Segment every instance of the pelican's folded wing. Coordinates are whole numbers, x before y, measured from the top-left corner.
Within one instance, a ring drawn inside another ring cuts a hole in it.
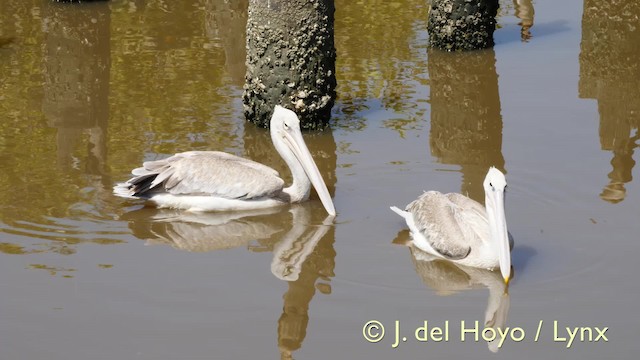
[[[482,241],[481,239],[490,239],[488,220],[485,207],[481,204],[474,200],[458,193],[449,193],[445,195],[450,201],[456,205],[458,210],[456,213],[460,227],[470,241]]]
[[[458,260],[467,257],[470,252],[471,248],[466,236],[466,229],[459,224],[459,214],[460,208],[441,193],[436,191],[430,191],[424,193],[417,199],[408,205],[406,210],[412,214],[415,225],[420,232],[429,243],[432,248],[445,258],[453,260]]]
[[[135,177],[126,182],[133,196],[145,196],[160,192],[164,192],[176,195],[201,195],[218,196],[233,199],[251,199],[271,196],[281,191],[285,183],[275,170],[262,164],[227,153],[212,151],[192,151],[177,154],[162,160],[145,162],[141,168],[134,169],[132,173]]]

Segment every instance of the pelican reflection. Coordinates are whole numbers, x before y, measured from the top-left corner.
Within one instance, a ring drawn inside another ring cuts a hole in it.
[[[488,302],[485,310],[484,327],[489,328],[505,330],[510,306],[510,298],[507,287],[499,271],[493,271],[456,264],[433,256],[410,245],[411,241],[407,230],[403,230],[397,236],[393,243],[406,245],[410,248],[411,256],[416,272],[420,277],[425,285],[434,290],[441,296],[450,296],[462,291],[486,288],[489,290]],[[488,341],[488,349],[494,353],[499,350],[499,340]]]
[[[333,247],[334,238],[333,216],[327,216],[320,222],[322,211],[310,212],[306,206],[295,206],[291,210],[294,220],[291,230],[273,247],[273,257],[271,265],[271,272],[278,278],[287,281],[288,288],[283,297],[282,313],[278,321],[278,345],[281,355],[281,359],[293,359],[293,352],[301,348],[306,335],[306,331],[309,321],[309,310],[310,304],[317,291],[326,295],[331,293],[330,279],[334,276],[335,259],[336,253]]]
[[[287,211],[279,208],[260,209],[235,213],[194,213],[171,210],[155,209],[146,207],[124,214],[121,219],[128,221],[134,236],[146,241],[146,245],[166,244],[180,250],[192,252],[206,252],[248,246],[252,241],[267,240],[286,229],[282,226],[288,222],[283,218],[287,216]]]
[[[307,204],[295,204],[288,208],[277,207],[243,212],[223,213],[194,213],[144,207],[124,214],[121,219],[127,220],[134,235],[150,244],[166,244],[180,250],[192,252],[203,252],[235,248],[245,246],[249,251],[256,252],[273,251],[273,256],[270,268],[274,276],[287,282],[288,287],[283,296],[282,313],[278,321],[278,345],[282,359],[292,359],[294,351],[300,348],[305,338],[309,317],[308,313],[310,304],[317,291],[323,294],[331,294],[330,280],[334,275],[335,260],[333,215],[325,216],[325,212],[319,204],[305,203]]]
[[[293,215],[294,222],[290,231],[274,246],[271,266],[271,270],[274,275],[281,280],[290,281],[298,280],[302,267],[306,259],[313,251],[319,242],[327,233],[332,227],[334,216],[328,215],[320,225],[311,225],[309,211],[303,207],[295,207],[290,210]]]

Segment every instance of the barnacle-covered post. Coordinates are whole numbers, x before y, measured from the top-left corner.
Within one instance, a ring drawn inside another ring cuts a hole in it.
[[[249,0],[247,28],[247,68],[243,98],[244,111],[246,119],[267,128],[274,105],[279,104],[296,112],[301,120],[301,126],[306,129],[324,128],[327,124],[336,95],[334,32],[334,0]]]
[[[496,16],[499,5],[497,0],[432,0],[431,9],[429,14],[428,29],[430,46],[448,51],[471,50],[488,48],[494,46],[493,35],[496,24]]]

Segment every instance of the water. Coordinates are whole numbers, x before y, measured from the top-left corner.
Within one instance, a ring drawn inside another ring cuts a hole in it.
[[[273,153],[268,133],[243,122],[241,100],[244,77],[244,25],[247,3],[205,0],[188,2],[128,1],[74,5],[35,1],[0,1],[0,284],[0,359],[104,359],[401,358],[636,358],[640,292],[637,279],[639,185],[633,180],[639,116],[640,7],[632,0],[605,5],[595,1],[536,1],[534,23],[526,42],[513,3],[502,1],[495,49],[457,56],[427,50],[425,1],[336,1],[336,32],[338,95],[330,130],[304,136],[333,195],[338,215],[335,225],[325,225],[325,213],[318,200],[238,218],[152,210],[112,196],[111,186],[144,160],[157,159],[179,151],[215,149],[250,157],[289,175],[282,161]],[[457,191],[482,200],[481,180],[490,164],[507,171],[507,220],[516,243],[512,256],[516,275],[505,299],[489,273],[473,273],[416,260],[406,246],[405,225],[387,206],[403,206],[425,190]],[[459,341],[461,321],[483,324],[490,315],[506,317],[506,326],[524,330],[520,343],[508,338],[495,355],[482,339]],[[591,327],[592,340],[606,327],[607,340],[573,342],[554,341],[553,321],[566,338],[565,327]],[[416,342],[413,332],[427,320],[430,327],[449,325],[449,341]],[[385,338],[374,344],[363,339],[363,326],[372,319],[386,326]],[[393,348],[396,319],[406,340]],[[533,341],[541,319],[543,323],[538,341]]]

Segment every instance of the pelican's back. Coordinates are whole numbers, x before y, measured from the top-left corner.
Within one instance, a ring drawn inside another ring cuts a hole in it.
[[[270,197],[280,192],[284,186],[284,182],[275,170],[259,163],[230,154],[214,151],[192,151],[177,154],[162,160],[145,162],[142,167],[134,169],[131,173],[135,176],[123,184],[118,184],[113,190],[116,195],[127,197],[149,198],[158,193],[166,193],[174,195],[215,196],[230,199],[252,199],[264,197]]]
[[[453,193],[445,194],[435,191],[428,191],[412,202],[406,207],[404,216],[414,236],[414,244],[424,251],[430,252],[435,251],[437,255],[447,259],[453,260],[465,258],[476,244],[480,242],[483,236],[488,236],[489,230],[484,207],[475,201],[460,194]]]

